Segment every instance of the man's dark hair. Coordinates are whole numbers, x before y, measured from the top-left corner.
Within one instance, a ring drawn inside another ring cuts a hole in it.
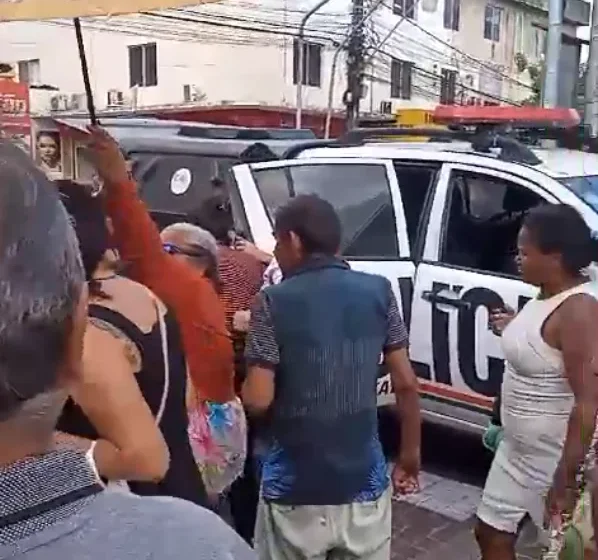
[[[229,232],[234,229],[234,222],[231,205],[227,195],[223,193],[216,193],[207,198],[198,209],[189,213],[188,218],[189,222],[210,232],[220,244],[229,244]]]
[[[301,241],[305,252],[309,254],[320,253],[328,255],[335,255],[338,251],[340,246],[342,230],[340,220],[332,205],[327,201],[315,195],[299,195],[280,208],[276,214],[274,230],[277,235],[287,235],[291,232],[295,233]]]
[[[256,142],[244,150],[239,157],[241,163],[257,163],[267,161],[274,161],[280,158],[265,144],[261,142]]]
[[[64,361],[73,322],[85,280],[76,237],[65,209],[54,186],[20,149],[0,140],[0,421],[8,420],[30,401],[43,394],[47,394],[58,388],[60,368]]]

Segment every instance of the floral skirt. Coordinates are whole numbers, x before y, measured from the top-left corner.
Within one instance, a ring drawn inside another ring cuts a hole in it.
[[[202,475],[208,494],[218,495],[224,492],[243,472],[247,451],[247,425],[244,410],[240,400],[236,399],[223,404],[204,401],[196,404],[189,412],[189,421],[188,432],[191,446],[195,460]]]

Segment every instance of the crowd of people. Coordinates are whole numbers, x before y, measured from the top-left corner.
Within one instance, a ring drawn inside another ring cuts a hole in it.
[[[18,149],[0,142],[0,533],[0,558],[178,558],[288,560],[390,559],[392,494],[417,492],[420,466],[421,424],[417,381],[408,356],[409,339],[391,285],[385,278],[352,270],[340,255],[342,232],[336,209],[316,195],[297,196],[278,210],[274,224],[275,257],[263,252],[235,234],[231,207],[225,188],[217,187],[188,220],[159,230],[141,199],[129,168],[116,142],[100,127],[90,127],[89,153],[102,184],[101,193],[70,181],[52,181]],[[483,560],[514,560],[516,537],[527,516],[540,528],[560,527],[580,499],[579,468],[589,464],[596,417],[596,334],[598,325],[598,290],[585,271],[598,253],[598,243],[581,216],[567,205],[546,205],[530,211],[518,238],[519,262],[523,279],[539,287],[539,295],[516,314],[509,309],[495,310],[492,327],[502,339],[507,365],[491,446],[496,453],[479,508],[476,534]],[[378,436],[376,385],[381,357],[391,376],[399,414],[400,446],[390,471]],[[583,483],[592,483],[592,471],[588,469]]]

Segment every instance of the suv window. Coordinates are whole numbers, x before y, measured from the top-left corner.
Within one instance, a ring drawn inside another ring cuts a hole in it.
[[[130,156],[133,161],[133,170],[140,187],[140,195],[152,211],[187,213],[198,208],[206,197],[212,193],[211,184],[211,179],[218,177],[226,181],[229,179],[229,169],[238,163],[235,159],[206,156],[196,156],[172,154],[134,153]]]
[[[277,208],[293,196],[304,194],[316,194],[329,201],[338,212],[343,228],[341,251],[344,257],[359,259],[368,258],[397,258],[399,254],[395,215],[385,166],[374,164],[315,164],[310,164],[260,170],[252,172],[271,222]]]
[[[537,205],[545,202],[539,195],[519,184],[484,174],[464,171],[452,171],[445,210],[445,226],[441,261],[447,264],[467,267],[485,272],[515,275],[517,271],[515,260],[517,245],[517,236],[527,211]]]

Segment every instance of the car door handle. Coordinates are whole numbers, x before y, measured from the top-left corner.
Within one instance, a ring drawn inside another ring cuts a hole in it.
[[[424,300],[434,304],[441,304],[451,306],[460,309],[471,310],[471,302],[465,301],[459,298],[453,298],[445,296],[440,293],[434,291],[428,290],[430,291],[423,291],[421,296]]]

